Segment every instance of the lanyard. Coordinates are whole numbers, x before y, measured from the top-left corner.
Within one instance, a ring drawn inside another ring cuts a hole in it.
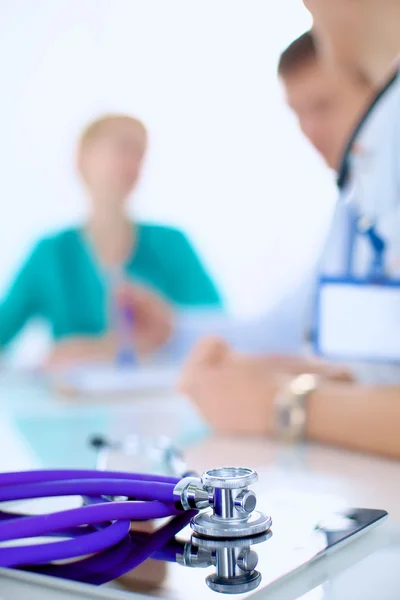
[[[361,218],[358,222],[358,231],[367,238],[370,244],[373,254],[370,266],[370,276],[373,278],[384,278],[385,268],[384,258],[386,247],[386,242],[378,233],[375,225],[366,221],[365,219]]]
[[[346,272],[350,277],[354,267],[354,259],[356,242],[359,235],[364,236],[370,245],[373,255],[370,263],[368,276],[372,279],[380,279],[384,277],[385,271],[385,260],[386,242],[377,230],[376,225],[364,217],[360,217],[355,210],[351,212],[349,234],[348,238],[349,240],[346,254],[347,258],[346,265]]]

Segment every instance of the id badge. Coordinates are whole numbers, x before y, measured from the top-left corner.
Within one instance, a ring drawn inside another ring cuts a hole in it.
[[[316,330],[315,340],[317,353],[327,358],[381,362],[400,362],[400,280],[384,280],[378,283],[363,279],[341,278],[320,278],[317,301]]]

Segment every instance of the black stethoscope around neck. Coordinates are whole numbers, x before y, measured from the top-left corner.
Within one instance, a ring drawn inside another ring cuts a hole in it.
[[[351,169],[351,156],[353,148],[358,136],[367,122],[371,114],[380,100],[398,79],[400,72],[396,72],[390,79],[377,93],[361,117],[350,137],[346,145],[339,170],[337,180],[337,184],[340,191],[343,191],[345,187],[349,184]],[[384,258],[386,247],[386,242],[376,229],[376,223],[364,215],[354,215],[354,221],[353,234],[357,234],[364,235],[369,242],[373,255],[370,268],[370,275],[373,277],[383,277],[385,268]]]
[[[400,76],[399,71],[396,71],[392,77],[386,83],[375,95],[357,123],[345,147],[338,172],[337,183],[339,190],[343,190],[348,182],[350,174],[350,161],[352,150],[358,136],[367,122],[371,114],[381,99],[394,84]]]

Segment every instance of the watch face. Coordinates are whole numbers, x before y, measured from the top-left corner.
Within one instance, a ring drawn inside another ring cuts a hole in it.
[[[263,534],[227,540],[204,538],[194,535],[188,523],[192,515],[186,514],[161,525],[142,523],[132,528],[129,537],[112,549],[73,563],[43,565],[1,572],[0,577],[0,597],[10,598],[18,596],[44,600],[67,600],[78,597],[87,598],[131,598],[134,591],[142,598],[161,598],[179,600],[204,600],[221,597],[215,594],[233,594],[240,598],[259,597],[297,570],[313,563],[323,556],[343,546],[382,521],[388,515],[385,511],[360,508],[323,514],[306,507],[290,508],[289,503],[280,506],[272,500],[271,504],[272,528]],[[370,544],[362,544],[357,560],[374,551]]]

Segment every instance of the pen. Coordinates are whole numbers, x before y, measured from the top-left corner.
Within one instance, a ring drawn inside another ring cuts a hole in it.
[[[116,330],[117,342],[116,361],[117,365],[122,367],[138,365],[138,359],[133,340],[134,318],[134,312],[131,306],[122,304],[117,306],[117,313],[116,317],[117,325]]]

